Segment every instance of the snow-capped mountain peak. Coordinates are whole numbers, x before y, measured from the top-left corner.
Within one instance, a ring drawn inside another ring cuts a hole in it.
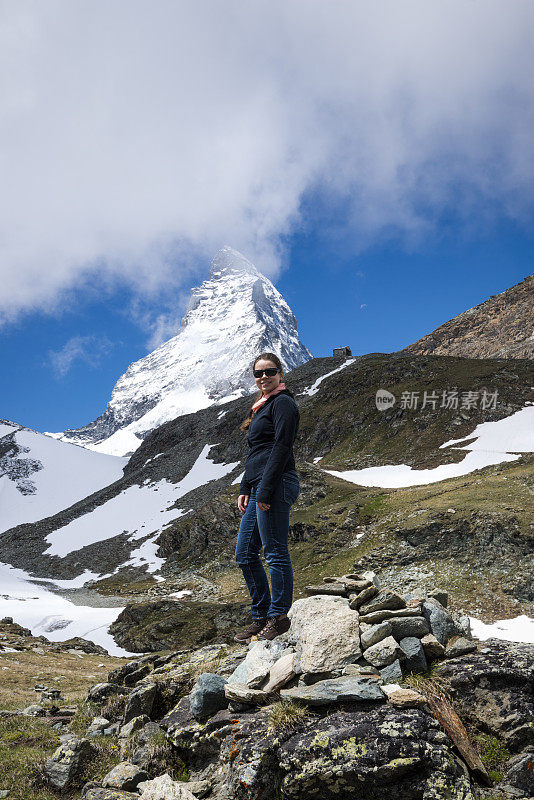
[[[216,255],[211,262],[210,271],[210,279],[215,280],[233,273],[247,273],[259,277],[261,274],[253,264],[240,253],[234,249],[228,246],[224,246]]]
[[[125,455],[133,452],[148,433],[170,419],[245,395],[255,389],[250,369],[255,356],[264,351],[276,352],[288,372],[313,357],[310,352],[299,340],[296,320],[289,306],[268,278],[262,275],[243,255],[229,247],[223,247],[211,262],[210,278],[191,290],[191,298],[177,334],[145,357],[131,364],[115,385],[105,413],[94,422],[77,431],[66,431],[61,438],[113,455]]]

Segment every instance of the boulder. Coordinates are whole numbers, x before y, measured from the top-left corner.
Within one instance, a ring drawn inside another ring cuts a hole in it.
[[[124,716],[124,723],[128,722],[135,717],[145,715],[150,717],[157,691],[156,686],[152,684],[145,686],[141,686],[130,693],[125,709]]]
[[[398,708],[423,708],[426,704],[426,700],[424,696],[413,690],[401,687],[389,693],[388,694],[388,702]]]
[[[359,677],[343,676],[339,678],[321,681],[309,686],[298,686],[291,689],[283,689],[280,693],[282,699],[297,700],[313,706],[320,706],[340,702],[371,701],[383,701],[384,697],[377,680],[370,677]]]
[[[510,751],[516,753],[534,744],[534,680],[532,666],[534,662],[534,645],[528,644],[490,640],[484,641],[484,647],[472,653],[439,663],[436,669],[438,676],[445,681],[459,715],[467,722],[504,741]]]
[[[427,620],[422,616],[417,616],[413,617],[394,617],[388,620],[391,627],[393,637],[398,641],[407,637],[416,637],[420,639],[424,636],[429,633],[429,626]]]
[[[310,585],[305,587],[306,593],[310,595],[329,595],[347,597],[347,591],[344,583],[326,583],[319,585]]]
[[[366,629],[362,631],[360,637],[361,645],[364,650],[379,642],[387,637],[392,635],[392,627],[389,621],[387,620],[379,624],[366,627]]]
[[[443,657],[445,653],[445,648],[436,638],[433,634],[429,633],[420,639],[423,647],[427,661]]]
[[[521,792],[521,796],[530,798],[534,796],[534,747],[530,747],[526,751],[517,755],[508,762],[506,774],[503,782],[504,786]]]
[[[262,690],[249,688],[246,684],[228,683],[224,687],[225,696],[230,701],[240,703],[258,705],[266,703],[270,700],[269,694]]]
[[[98,716],[93,719],[90,725],[87,730],[86,735],[88,737],[101,735],[105,729],[109,728],[110,722],[107,718]]]
[[[127,791],[135,791],[140,782],[148,780],[150,776],[142,769],[135,765],[128,762],[120,762],[107,773],[102,782],[103,787],[108,788],[119,789]]]
[[[445,650],[445,658],[452,658],[468,654],[477,650],[477,644],[473,641],[467,640],[466,638],[459,636],[449,641]]]
[[[388,590],[382,590],[372,599],[361,607],[360,612],[363,616],[377,611],[388,610],[398,610],[406,607],[406,601],[398,594]]]
[[[121,694],[125,693],[125,689],[116,683],[106,682],[101,682],[91,687],[88,692],[87,701],[91,701],[97,703],[101,703],[109,697],[115,694]]]
[[[291,619],[291,631],[296,643],[295,673],[305,672],[325,672],[356,660],[361,654],[359,635],[358,613],[350,609],[348,600],[343,598],[316,595],[308,598],[297,600],[293,605],[288,614]]]
[[[228,679],[228,683],[234,683],[245,684],[252,688],[259,688],[269,674],[271,668],[281,656],[293,652],[288,647],[286,642],[274,640],[272,641],[259,641],[251,643],[250,648],[245,658],[236,668]]]
[[[360,623],[375,624],[396,617],[416,617],[421,616],[422,612],[421,606],[408,607],[395,610],[390,610],[386,609],[372,612],[372,613],[361,614],[360,619]]]
[[[116,789],[104,788],[87,784],[83,789],[81,794],[82,800],[139,800],[139,794],[124,791]]]
[[[378,589],[373,583],[369,586],[358,593],[353,594],[351,593],[349,597],[349,607],[352,609],[357,610],[364,604],[378,594]]]
[[[448,603],[448,592],[441,589],[436,588],[428,593],[428,597],[435,599],[445,608],[447,607]]]
[[[395,661],[383,668],[379,672],[380,676],[385,684],[394,683],[402,680],[402,670],[400,660],[396,659]]]
[[[423,672],[427,671],[428,667],[422,644],[418,638],[414,637],[405,637],[399,643],[400,647],[405,656],[404,665],[404,670],[411,672]]]
[[[228,701],[225,695],[225,686],[228,681],[220,675],[209,673],[203,673],[198,679],[189,696],[190,707],[193,715],[196,719],[204,719],[227,707]]]
[[[371,676],[376,678],[380,677],[377,668],[371,665],[352,664],[348,664],[342,669],[342,674],[353,677],[361,677],[365,676],[369,677]]]
[[[135,731],[139,730],[145,726],[150,722],[150,718],[146,715],[141,715],[134,717],[127,723],[120,728],[119,737],[122,738],[126,738],[132,735]]]
[[[461,635],[464,633],[448,611],[434,598],[428,598],[423,605],[423,614],[429,625],[430,630],[442,645],[446,645],[448,641],[452,636]]]
[[[281,796],[301,800],[333,800],[337,798],[424,798],[428,800],[474,800],[468,779],[449,748],[437,722],[429,715],[418,709],[397,709],[388,704],[369,711],[334,713],[314,722],[306,730],[294,734],[278,747],[275,758],[282,771]],[[249,779],[257,786],[262,773]],[[245,768],[241,766],[239,774],[244,780],[247,774]]]
[[[390,664],[403,655],[402,651],[395,639],[391,636],[389,636],[368,648],[365,652],[365,658],[374,666],[378,668],[384,667]]]
[[[196,800],[195,796],[182,784],[173,780],[167,772],[152,780],[150,780],[143,785],[143,790],[138,800]]]
[[[262,688],[265,693],[272,693],[277,691],[288,683],[295,675],[295,666],[296,656],[294,652],[288,652],[276,661],[269,671],[268,680]]]
[[[51,785],[56,789],[62,790],[69,787],[78,776],[89,759],[94,755],[96,751],[94,747],[88,739],[78,739],[73,737],[57,748],[53,755],[46,759],[45,764],[45,772]]]

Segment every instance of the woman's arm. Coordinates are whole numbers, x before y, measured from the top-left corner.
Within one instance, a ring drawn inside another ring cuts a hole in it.
[[[283,473],[291,452],[298,428],[300,414],[294,400],[287,395],[280,395],[273,400],[272,407],[272,415],[275,432],[274,444],[265,467],[261,480],[256,491],[256,502],[270,503],[271,494]]]

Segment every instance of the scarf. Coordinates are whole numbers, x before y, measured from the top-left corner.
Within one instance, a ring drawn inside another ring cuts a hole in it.
[[[254,415],[265,403],[270,397],[275,395],[286,389],[286,386],[284,382],[280,382],[280,384],[271,392],[263,395],[257,402],[253,404],[252,409]]]

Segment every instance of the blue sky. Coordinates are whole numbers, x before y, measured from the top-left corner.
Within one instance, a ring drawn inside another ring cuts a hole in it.
[[[462,311],[511,286],[532,272],[534,187],[534,88],[532,84],[534,8],[530,2],[442,0],[386,0],[379,6],[353,0],[307,0],[305,16],[300,2],[185,1],[92,3],[90,7],[59,0],[43,4],[9,1],[2,6],[3,56],[9,68],[0,114],[4,179],[0,193],[0,353],[3,381],[0,415],[41,431],[84,425],[103,411],[114,383],[127,366],[177,329],[191,289],[209,275],[209,260],[224,243],[238,249],[271,278],[297,315],[301,339],[316,356],[328,355],[334,345],[349,344],[354,353],[397,351]]]

